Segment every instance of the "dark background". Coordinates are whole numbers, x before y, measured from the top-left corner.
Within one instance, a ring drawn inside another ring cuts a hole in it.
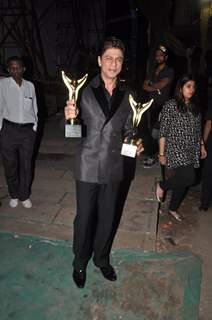
[[[15,54],[23,56],[27,67],[26,77],[35,81],[49,82],[46,90],[52,91],[53,82],[61,82],[61,68],[67,73],[78,77],[88,71],[91,77],[99,71],[96,62],[99,45],[105,37],[112,35],[122,38],[127,48],[127,53],[122,77],[126,79],[139,93],[147,71],[153,68],[154,61],[153,57],[154,51],[159,44],[165,44],[169,50],[169,63],[175,68],[177,78],[187,70],[186,48],[194,48],[192,57],[194,72],[198,74],[204,71],[204,56],[206,51],[212,44],[210,29],[211,29],[211,1],[189,0],[64,0],[1,0],[0,5],[0,71],[5,72],[5,62],[8,57]],[[204,9],[208,10],[208,16],[203,16]]]

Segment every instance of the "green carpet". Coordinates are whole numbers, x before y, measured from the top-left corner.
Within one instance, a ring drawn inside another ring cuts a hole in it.
[[[0,238],[0,253],[1,257],[0,268],[0,320],[99,320],[194,320],[198,320],[198,310],[200,294],[201,276],[201,261],[190,253],[180,253],[164,254],[150,253],[131,250],[119,250],[113,251],[112,258],[119,279],[112,283],[104,279],[97,268],[90,261],[87,272],[87,281],[84,289],[77,289],[72,280],[72,250],[69,242],[61,241],[50,241],[43,239],[1,233]]]

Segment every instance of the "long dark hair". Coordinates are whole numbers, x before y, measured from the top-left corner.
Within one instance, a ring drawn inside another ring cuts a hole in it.
[[[184,113],[188,111],[189,110],[194,116],[198,116],[198,115],[200,112],[199,104],[197,94],[197,88],[195,88],[195,92],[193,96],[191,98],[189,102],[189,105],[186,105],[185,100],[182,93],[183,86],[189,81],[194,81],[196,86],[196,83],[197,85],[195,78],[191,75],[184,75],[178,80],[175,91],[175,99],[177,102],[179,112]]]

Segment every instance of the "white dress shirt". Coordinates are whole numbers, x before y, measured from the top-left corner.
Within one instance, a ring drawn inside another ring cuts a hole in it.
[[[37,120],[38,122],[37,113],[38,113],[36,96],[35,91],[34,85],[29,81],[23,79],[20,87],[12,77],[5,78],[0,79],[0,131],[2,127],[2,123],[3,119],[6,119],[13,122],[22,124],[29,123],[34,123],[33,130],[36,131],[37,129]]]

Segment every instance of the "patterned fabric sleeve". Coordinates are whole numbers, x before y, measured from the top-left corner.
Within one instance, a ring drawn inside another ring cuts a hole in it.
[[[197,118],[197,129],[198,127],[197,132],[198,132],[197,135],[198,133],[199,142],[199,144],[202,136],[202,118],[200,113]]]
[[[166,101],[165,105],[164,105],[160,115],[160,128],[159,137],[166,137],[168,131],[170,127],[171,117],[171,111],[173,108],[174,100],[171,100],[167,102]]]

